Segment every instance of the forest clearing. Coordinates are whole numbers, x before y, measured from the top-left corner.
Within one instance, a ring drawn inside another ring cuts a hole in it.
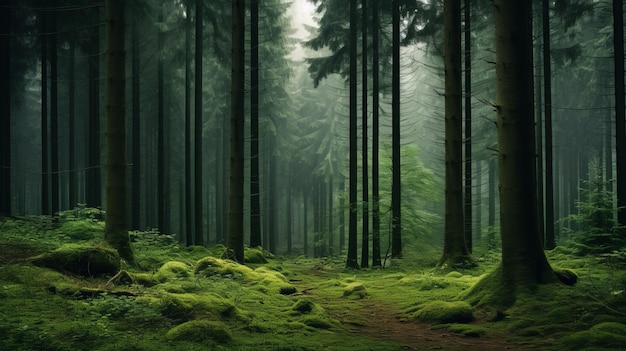
[[[404,259],[387,260],[385,268],[347,270],[343,258],[274,257],[266,258],[260,249],[246,249],[246,266],[221,258],[225,247],[180,246],[171,236],[152,232],[131,232],[135,255],[140,268],[121,263],[114,251],[101,246],[103,223],[87,218],[62,218],[60,224],[54,224],[45,218],[1,219],[0,224],[0,329],[2,350],[430,350],[619,350],[626,345],[625,288],[626,259],[623,252],[598,256],[577,256],[573,248],[559,247],[546,253],[552,266],[570,269],[579,274],[577,285],[541,284],[535,294],[520,297],[511,308],[503,309],[470,305],[464,295],[485,273],[494,270],[500,258],[498,249],[475,248],[477,267],[470,269],[437,268],[439,248],[410,246]],[[111,265],[106,264],[87,248],[100,248],[113,257]],[[66,252],[53,260],[41,259],[55,252]],[[80,268],[101,272],[92,277]],[[77,259],[80,252],[87,252],[88,260]]]

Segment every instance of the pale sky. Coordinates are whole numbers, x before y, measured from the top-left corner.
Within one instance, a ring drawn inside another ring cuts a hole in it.
[[[307,0],[292,0],[292,4],[288,10],[288,15],[291,19],[292,26],[295,31],[293,37],[302,40],[306,39],[309,34],[304,27],[304,24],[315,27],[316,23],[313,18],[315,11],[314,5]],[[303,49],[299,46],[297,46],[292,55],[293,60],[301,60],[304,55]]]

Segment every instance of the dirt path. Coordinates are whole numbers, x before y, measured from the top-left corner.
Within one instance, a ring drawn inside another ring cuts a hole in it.
[[[476,350],[485,351],[508,350],[512,351],[535,350],[535,347],[514,344],[507,341],[505,337],[491,336],[470,337],[454,333],[444,329],[432,330],[429,324],[417,323],[404,320],[397,308],[383,301],[379,301],[370,298],[351,300],[355,305],[349,310],[345,310],[345,302],[335,303],[331,300],[316,298],[316,289],[304,289],[308,295],[314,298],[316,302],[326,310],[329,315],[341,322],[344,327],[351,333],[359,336],[372,338],[381,341],[383,340],[399,344],[403,350],[425,350],[466,351]]]

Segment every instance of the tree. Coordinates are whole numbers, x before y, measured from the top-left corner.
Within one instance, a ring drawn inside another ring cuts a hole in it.
[[[245,58],[244,54],[245,36],[245,0],[232,0],[232,69],[231,92],[231,126],[230,148],[231,152],[230,163],[230,192],[228,234],[228,248],[230,252],[226,254],[240,263],[244,263],[243,223],[244,198],[244,117],[245,79],[244,74]]]
[[[368,30],[367,32],[368,23],[367,0],[361,0],[362,22],[361,30],[362,36],[362,58],[361,62],[362,66],[362,120],[362,146],[361,150],[362,154],[362,239],[361,244],[362,250],[361,267],[365,268],[369,267],[369,188],[368,157],[368,94]]]
[[[401,210],[401,186],[400,141],[400,7],[399,0],[393,0],[392,3],[392,99],[392,200],[391,208],[392,218],[392,227],[391,254],[392,258],[402,258],[402,233]]]
[[[624,73],[624,62],[623,5],[622,1],[617,0],[613,0],[614,65],[615,87],[615,122],[616,144],[617,183],[616,185],[618,214],[617,219],[618,225],[622,226],[626,225],[626,132]]]
[[[533,104],[531,0],[517,1],[495,0],[496,15],[496,107],[497,117],[501,231],[502,247],[502,258],[499,268],[481,281],[470,291],[469,296],[473,303],[483,303],[507,306],[512,305],[519,294],[530,293],[536,290],[538,284],[556,282],[556,277],[543,251],[537,225],[537,196]]]
[[[11,76],[11,37],[7,34],[11,33],[11,14],[10,5],[11,1],[7,0],[2,0],[0,8],[0,33],[4,34],[0,36],[0,75],[5,78],[0,81],[0,214],[11,214],[11,201],[12,197],[11,190],[11,106],[10,102],[11,96],[11,79],[7,78]]]
[[[351,268],[358,268],[357,257],[357,110],[357,50],[356,46],[357,42],[357,0],[350,0],[349,4],[350,8],[350,32],[349,49],[350,53],[349,58],[349,102],[349,169],[349,221],[348,244],[346,267]]]
[[[379,4],[378,0],[373,0],[372,7],[372,20],[371,24],[372,28],[372,202],[372,266],[381,266],[380,233],[380,211],[379,178],[379,118],[380,106],[379,101],[380,87],[379,64]]]
[[[105,185],[106,207],[106,216],[104,232],[104,238],[107,243],[117,250],[121,257],[132,263],[134,258],[128,233],[126,213],[127,206],[126,161],[125,103],[125,33],[124,0],[106,0],[105,6],[106,10],[105,90],[106,118],[106,176]]]
[[[463,207],[462,148],[462,107],[461,84],[461,0],[445,0],[444,5],[444,55],[445,77],[445,212],[444,251],[439,265],[451,265],[466,264],[469,259],[469,253],[466,242]]]
[[[549,1],[550,0],[542,0],[542,26],[543,48],[543,86],[545,113],[544,117],[545,129],[545,213],[545,243],[544,245],[546,249],[553,249],[556,245],[555,241],[554,222],[554,194],[553,163],[552,104],[551,68],[550,45]]]
[[[203,27],[203,11],[204,1],[196,0],[195,12],[196,16],[195,37],[195,68],[194,131],[194,208],[195,215],[194,242],[195,245],[204,245],[203,205],[202,198],[203,191],[202,164],[202,145],[203,109],[203,81],[202,77],[203,71],[203,37],[202,33]]]
[[[251,38],[250,45],[251,55],[250,62],[251,79],[250,112],[251,116],[250,149],[250,242],[251,247],[261,246],[262,242],[260,204],[260,188],[259,165],[259,0],[250,0],[251,26]]]
[[[471,16],[472,0],[464,0],[463,19],[464,25],[463,29],[464,41],[464,83],[465,89],[464,94],[464,124],[465,128],[464,143],[464,230],[465,241],[468,253],[471,254],[473,245],[473,214],[472,207],[473,203],[472,190],[472,99],[472,79],[471,60],[472,56],[471,51],[472,42],[471,37]]]
[[[48,57],[48,38],[44,33],[48,33],[48,14],[44,12],[40,12],[41,30],[41,81],[41,211],[42,215],[50,215],[49,188],[49,171],[48,146],[49,142],[48,135]]]

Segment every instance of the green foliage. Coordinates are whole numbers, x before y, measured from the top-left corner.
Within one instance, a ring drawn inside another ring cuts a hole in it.
[[[94,276],[104,274],[116,274],[120,269],[120,259],[116,251],[107,247],[78,244],[66,244],[51,252],[42,254],[35,257],[30,260],[33,264],[62,271],[66,271],[83,276]]]
[[[619,323],[609,322],[605,322],[596,325],[585,331],[581,331],[568,336],[563,339],[563,344],[570,349],[583,350],[614,350],[618,348],[622,348],[626,343],[626,325]]]
[[[624,239],[619,234],[616,220],[614,219],[613,200],[614,194],[606,190],[606,183],[600,176],[585,182],[585,186],[581,190],[581,200],[576,203],[580,214],[571,215],[564,220],[571,220],[576,223],[579,230],[574,233],[574,243],[578,254],[583,255],[588,254],[607,253],[622,248],[625,243]]]

